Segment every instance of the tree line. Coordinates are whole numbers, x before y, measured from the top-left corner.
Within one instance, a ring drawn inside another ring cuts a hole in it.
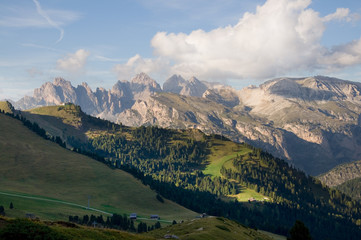
[[[92,226],[101,226],[107,228],[116,229],[125,231],[141,233],[151,231],[155,229],[161,228],[161,225],[159,221],[152,225],[148,225],[144,222],[138,222],[136,227],[134,221],[127,217],[127,215],[113,214],[112,216],[108,216],[105,221],[102,215],[96,216],[92,214],[90,216],[85,214],[82,218],[76,215],[74,216],[69,215],[69,222],[71,222],[83,225]]]

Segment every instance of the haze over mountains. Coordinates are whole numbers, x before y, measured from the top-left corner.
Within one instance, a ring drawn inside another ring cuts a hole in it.
[[[361,130],[360,126],[361,102],[361,83],[320,76],[303,78],[280,78],[266,82],[258,87],[253,86],[240,90],[236,90],[228,86],[201,81],[194,77],[187,81],[177,74],[168,79],[161,88],[157,82],[142,72],[129,81],[119,81],[109,90],[98,88],[94,91],[85,83],[76,87],[72,86],[70,82],[60,78],[56,78],[53,83],[47,82],[34,91],[33,97],[25,97],[14,104],[17,109],[29,109],[37,106],[54,105],[69,102],[80,105],[83,111],[91,115],[133,126],[148,125],[158,125],[162,127],[181,128],[197,128],[207,133],[216,133],[224,135],[236,141],[244,141],[268,151],[274,155],[288,160],[297,167],[305,170],[308,174],[315,175],[322,173],[340,164],[361,159]]]

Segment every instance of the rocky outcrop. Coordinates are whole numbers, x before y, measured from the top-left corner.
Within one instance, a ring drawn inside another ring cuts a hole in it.
[[[206,90],[211,87],[207,86],[205,83],[200,81],[195,77],[190,78],[187,82],[182,76],[178,75],[174,75],[168,79],[163,85],[163,89],[165,92],[169,92],[187,96],[192,96],[201,97]]]

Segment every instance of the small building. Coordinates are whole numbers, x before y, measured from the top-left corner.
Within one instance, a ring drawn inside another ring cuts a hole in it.
[[[159,220],[159,216],[157,215],[152,215],[151,214],[150,219],[156,220]]]
[[[132,220],[136,220],[137,218],[137,214],[135,213],[131,213],[130,216],[131,221]]]

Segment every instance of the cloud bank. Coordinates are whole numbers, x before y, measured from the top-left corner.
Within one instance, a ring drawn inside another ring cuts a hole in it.
[[[321,40],[326,28],[325,24],[331,21],[343,21],[350,22],[356,17],[351,14],[349,9],[339,8],[335,12],[323,17],[316,11],[310,8],[311,0],[269,0],[262,5],[257,7],[254,13],[246,12],[237,24],[218,28],[208,32],[200,29],[187,34],[183,33],[176,33],[158,32],[150,42],[154,50],[155,58],[145,59],[138,55],[134,56],[125,64],[118,64],[114,69],[120,75],[130,71],[142,71],[148,73],[154,72],[161,68],[163,72],[179,74],[186,76],[196,75],[206,79],[241,79],[245,78],[262,79],[283,75],[296,71],[311,71],[319,69],[337,69],[361,63],[361,39],[329,49],[321,45]]]
[[[65,57],[63,59],[59,59],[57,62],[57,69],[65,71],[73,74],[77,74],[82,72],[86,63],[86,61],[90,54],[90,52],[83,49],[78,49],[75,53],[71,54],[69,54]]]

